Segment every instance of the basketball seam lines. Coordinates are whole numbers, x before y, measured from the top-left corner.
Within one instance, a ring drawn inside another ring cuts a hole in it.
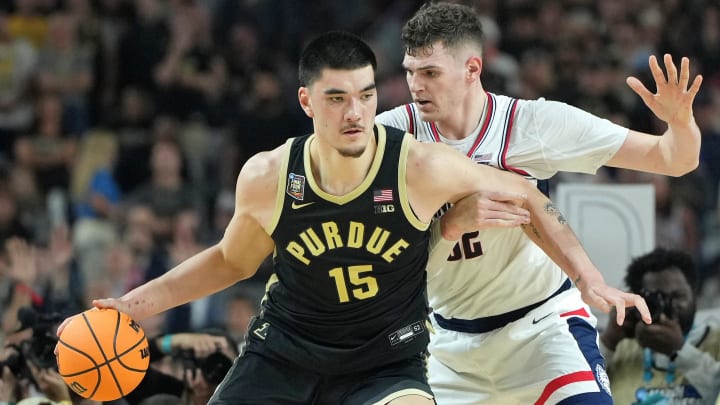
[[[61,376],[66,377],[70,377],[82,374],[90,371],[94,369],[98,370],[101,365],[95,362],[94,358],[77,348],[68,344],[61,339],[60,338],[59,342],[66,347],[84,356],[90,360],[95,366],[85,370],[79,372],[68,374],[61,374]]]
[[[72,373],[65,374],[61,374],[61,376],[66,377],[70,377],[79,375],[93,370],[109,364],[113,361],[117,360],[124,367],[130,371],[143,372],[147,370],[133,368],[126,365],[119,359],[129,353],[137,347],[143,343],[145,336],[144,334],[137,343],[125,351],[112,358],[109,358],[107,362],[99,363],[95,362],[93,358],[77,348],[68,344],[60,339],[59,342],[64,346],[84,356],[90,360],[94,365],[94,366],[83,370]]]
[[[100,342],[91,326],[86,314],[82,314],[83,318],[85,321],[90,331],[92,336],[104,359],[112,377],[122,396],[124,396],[124,393],[114,372],[108,361],[107,357]],[[97,384],[92,393],[89,397],[94,396],[98,389],[100,385],[101,380],[101,376],[99,376]],[[120,314],[118,313],[116,323],[115,334],[117,334],[119,327]]]
[[[129,366],[122,362],[122,356],[126,355],[132,351],[144,342],[145,336],[143,333],[143,335],[136,344],[135,344],[122,353],[117,354],[117,349],[114,343],[114,352],[118,355],[110,361],[117,360],[119,364],[128,370],[133,371],[140,372],[144,372],[147,370],[137,369]]]

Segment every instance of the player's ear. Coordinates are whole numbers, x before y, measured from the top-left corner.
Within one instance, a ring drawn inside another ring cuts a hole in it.
[[[298,91],[298,97],[300,105],[303,110],[308,117],[313,118],[314,114],[311,106],[309,90],[307,87],[300,87]]]
[[[467,78],[471,80],[478,80],[482,71],[482,67],[483,63],[481,56],[470,56],[466,62],[466,70]]]

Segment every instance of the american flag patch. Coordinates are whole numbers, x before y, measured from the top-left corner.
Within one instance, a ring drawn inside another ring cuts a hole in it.
[[[393,193],[392,189],[383,189],[381,190],[374,190],[373,193],[373,201],[376,202],[386,202],[393,201]]]

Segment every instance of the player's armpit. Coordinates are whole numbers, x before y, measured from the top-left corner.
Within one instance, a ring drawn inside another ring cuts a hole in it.
[[[220,244],[223,256],[225,261],[239,279],[245,279],[254,275],[261,263],[274,250],[274,242],[269,233],[270,224],[275,213],[278,190],[279,179],[278,175],[282,159],[288,147],[287,143],[269,152],[263,152],[253,156],[246,162],[238,176],[236,184],[235,201],[235,211]]]
[[[261,225],[252,217],[246,214],[236,212],[226,229],[225,234],[220,244],[224,260],[235,275],[240,280],[246,279],[254,275],[261,263],[274,250],[274,242]]]

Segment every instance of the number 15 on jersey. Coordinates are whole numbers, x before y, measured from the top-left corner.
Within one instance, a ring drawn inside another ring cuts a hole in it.
[[[329,271],[329,276],[334,280],[336,287],[340,304],[350,302],[351,297],[357,300],[363,300],[376,296],[379,290],[377,280],[374,276],[371,275],[372,269],[372,265],[357,265],[344,268],[340,266]]]

